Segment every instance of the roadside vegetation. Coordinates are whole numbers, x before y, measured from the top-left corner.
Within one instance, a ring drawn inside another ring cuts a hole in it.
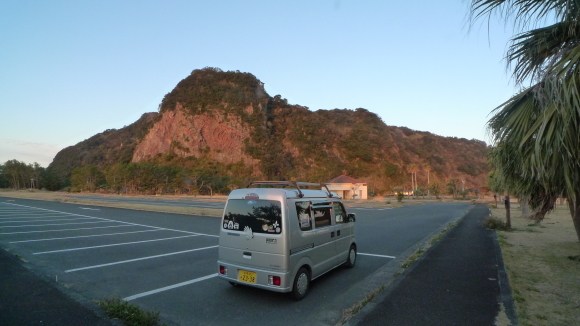
[[[112,319],[118,319],[126,326],[158,326],[160,322],[159,313],[158,311],[145,311],[137,306],[130,303],[119,298],[111,298],[109,299],[104,299],[97,301],[97,305],[103,309],[108,317]]]
[[[498,230],[498,236],[516,308],[519,324],[523,326],[554,325],[576,325],[580,319],[580,244],[577,240],[571,220],[568,206],[564,204],[557,205],[553,211],[547,214],[544,220],[539,224],[523,216],[519,205],[513,203],[510,211],[512,218],[512,225],[510,229]],[[506,224],[506,212],[504,208],[491,208],[493,218]]]
[[[517,196],[522,202],[533,210],[532,218],[538,223],[553,209],[558,198],[566,198],[578,242],[580,240],[580,143],[577,138],[580,124],[580,35],[577,30],[580,23],[580,1],[540,0],[518,1],[492,0],[471,0],[470,13],[472,21],[498,18],[506,23],[513,23],[517,34],[513,36],[506,54],[507,67],[512,70],[512,77],[521,90],[492,111],[493,115],[487,125],[493,144],[488,158],[493,168],[489,183],[494,192]],[[506,215],[507,228],[511,223],[510,216]]]
[[[505,209],[493,208],[491,217],[486,220],[487,227],[497,230],[519,319],[520,325],[577,325],[580,318],[580,233],[580,143],[577,138],[580,124],[580,35],[577,30],[580,25],[580,1],[540,0],[516,1],[494,0],[471,0],[469,9],[471,24],[481,21],[485,24],[496,18],[507,24],[513,24],[515,34],[511,39],[505,56],[507,67],[520,91],[498,105],[487,125],[492,140],[489,161],[493,169],[488,182],[491,190],[503,197]],[[510,195],[519,198],[521,206],[511,208]],[[565,198],[565,204],[558,202]]]

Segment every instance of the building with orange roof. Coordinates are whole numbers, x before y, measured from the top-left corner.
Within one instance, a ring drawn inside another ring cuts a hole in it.
[[[325,182],[329,190],[336,193],[340,196],[345,199],[368,199],[368,191],[367,184],[364,182],[344,175],[340,175],[340,176],[326,182]]]

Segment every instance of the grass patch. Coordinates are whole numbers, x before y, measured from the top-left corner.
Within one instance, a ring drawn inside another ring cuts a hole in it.
[[[541,224],[530,223],[528,219],[523,216],[516,202],[511,204],[512,228],[509,232],[498,230],[498,237],[512,292],[518,318],[520,325],[575,325],[580,318],[580,280],[578,273],[580,258],[580,246],[567,205],[560,205],[544,219]],[[505,208],[492,209],[492,215],[497,216],[505,216]]]
[[[352,316],[356,314],[361,310],[380,293],[385,287],[384,285],[383,285],[379,287],[379,288],[368,295],[361,301],[357,303],[353,306],[350,308],[345,310],[343,314],[343,318],[339,321],[337,325],[342,325],[348,321]]]
[[[420,248],[407,258],[401,265],[402,268],[406,268],[413,264],[418,258],[422,256],[423,252],[424,254],[426,250],[425,248]]]
[[[119,298],[113,298],[109,299],[105,299],[97,301],[97,305],[103,309],[109,318],[116,318],[123,322],[124,325],[129,326],[158,326],[160,321],[159,312],[155,311],[151,312],[144,311],[139,307]]]

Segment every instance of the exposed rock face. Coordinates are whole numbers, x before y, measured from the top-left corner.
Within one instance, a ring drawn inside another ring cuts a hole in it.
[[[135,149],[132,160],[134,162],[146,161],[160,155],[164,155],[172,152],[179,156],[184,157],[192,156],[199,157],[203,154],[207,154],[214,160],[227,164],[243,161],[247,163],[256,163],[254,159],[245,154],[243,150],[244,140],[250,137],[250,130],[241,121],[240,117],[236,115],[225,115],[219,111],[209,115],[187,115],[179,103],[174,110],[164,112],[161,118],[150,130],[143,140]]]
[[[421,187],[438,182],[442,190],[449,181],[465,183],[466,188],[485,185],[490,168],[487,164],[487,145],[481,141],[439,136],[403,127],[388,126],[379,116],[362,108],[352,110],[342,109],[310,111],[307,107],[291,104],[279,95],[271,97],[264,91],[264,84],[251,74],[238,72],[224,72],[216,68],[196,69],[163,98],[159,113],[146,114],[134,124],[120,130],[107,131],[60,152],[50,166],[69,176],[73,169],[88,164],[96,165],[103,170],[118,163],[143,162],[195,170],[198,175],[243,179],[296,180],[319,182],[329,180],[341,174],[346,174],[371,184],[377,192],[410,187],[410,169],[423,169],[416,175]]]

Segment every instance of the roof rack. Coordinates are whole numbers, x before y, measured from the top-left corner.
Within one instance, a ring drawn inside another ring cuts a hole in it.
[[[328,198],[332,198],[333,194],[330,191],[325,183],[310,183],[306,182],[288,181],[253,181],[248,184],[247,188],[253,185],[262,185],[277,186],[281,186],[284,188],[288,186],[292,186],[296,188],[299,194],[299,198],[305,197],[300,188],[300,186],[305,187],[311,186],[315,186],[324,187],[326,190]]]

